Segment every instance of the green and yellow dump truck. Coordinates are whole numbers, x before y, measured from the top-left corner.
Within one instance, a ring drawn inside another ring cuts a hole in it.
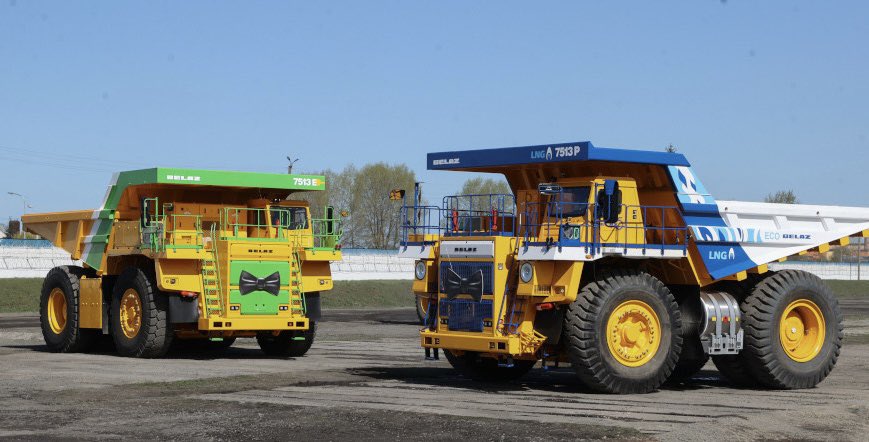
[[[27,215],[23,218],[28,230],[49,240],[83,264],[53,268],[45,278],[40,299],[41,328],[48,348],[56,352],[87,351],[103,333],[111,335],[119,354],[134,357],[161,357],[175,340],[190,340],[226,348],[238,337],[255,337],[265,354],[280,356],[301,356],[311,347],[320,313],[320,294],[333,288],[329,263],[340,259],[340,221],[329,206],[321,219],[312,219],[308,202],[291,199],[293,193],[325,190],[324,176],[276,174],[168,168],[156,168],[116,173],[99,209]]]

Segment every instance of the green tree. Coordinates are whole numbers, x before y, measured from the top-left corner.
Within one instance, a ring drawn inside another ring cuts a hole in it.
[[[474,194],[478,195],[497,194],[512,194],[512,191],[506,181],[502,180],[497,180],[489,178],[476,177],[468,179],[464,182],[461,188],[460,194]]]
[[[465,180],[458,194],[461,195],[512,195],[512,192],[507,182],[503,180],[499,180],[488,178],[476,177]],[[461,210],[488,211],[492,209],[491,205],[498,205],[498,201],[492,201],[488,198],[474,198],[473,201],[470,199],[459,199],[460,207]],[[514,204],[512,198],[505,198],[504,205]]]
[[[305,201],[309,203],[312,219],[322,219],[325,215],[325,207],[330,206],[334,207],[336,217],[342,212],[348,213],[346,217],[341,218],[341,227],[343,231],[343,244],[349,247],[361,246],[355,242],[353,216],[353,192],[354,184],[358,171],[355,166],[349,165],[339,172],[329,169],[313,173],[325,176],[327,190],[314,192],[301,192],[292,194],[288,199]]]
[[[352,204],[354,233],[358,241],[368,247],[380,249],[391,249],[398,245],[400,225],[400,214],[396,206],[389,198],[389,190],[394,189],[412,189],[416,180],[414,172],[405,164],[391,165],[381,162],[366,165],[359,169],[352,186]]]
[[[781,190],[783,191],[778,191],[773,194],[769,194],[764,198],[764,202],[769,203],[792,204],[798,204],[799,202],[795,194],[792,190]]]

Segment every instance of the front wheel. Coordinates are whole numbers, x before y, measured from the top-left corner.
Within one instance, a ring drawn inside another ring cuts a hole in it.
[[[580,381],[593,390],[609,393],[645,393],[657,389],[668,379],[677,364],[682,346],[681,315],[673,295],[661,281],[646,273],[633,270],[615,270],[610,275],[586,285],[566,312],[563,336],[569,359]]]
[[[513,362],[512,366],[499,366],[498,361],[492,358],[482,357],[478,354],[474,352],[465,352],[460,355],[455,354],[448,350],[443,351],[449,363],[463,376],[476,381],[489,382],[505,382],[515,380],[521,378],[531,370],[536,362],[531,360],[517,360]]]
[[[316,329],[317,323],[311,320],[309,329],[302,331],[283,331],[276,335],[271,332],[264,332],[257,334],[256,339],[262,351],[268,356],[287,357],[302,357],[311,347],[316,334]]]
[[[428,317],[429,311],[431,307],[431,298],[427,295],[415,295],[416,305],[416,312],[420,325],[425,325]]]

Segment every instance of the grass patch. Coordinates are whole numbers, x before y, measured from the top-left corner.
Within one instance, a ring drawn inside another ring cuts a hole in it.
[[[862,298],[869,299],[869,281],[826,280],[827,285],[828,284],[839,299],[855,299]]]
[[[374,280],[370,281],[334,281],[334,290],[323,293],[321,300],[323,309],[336,308],[379,308],[414,307],[414,301],[411,289],[413,281]],[[0,313],[23,312],[37,312],[39,308],[39,300],[42,282],[42,278],[15,278],[13,279],[0,279]]]
[[[21,312],[38,312],[39,308],[39,300],[43,278],[15,278],[13,279],[0,279],[0,313]]]
[[[373,280],[369,281],[335,281],[333,291],[324,292],[321,297],[323,309],[336,308],[371,308],[414,307],[414,299],[411,280]]]

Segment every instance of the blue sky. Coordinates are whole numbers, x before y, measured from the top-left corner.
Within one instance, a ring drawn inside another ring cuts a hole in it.
[[[23,192],[36,212],[97,207],[112,171],[157,165],[284,172],[286,154],[301,158],[296,170],[312,171],[374,161],[405,162],[418,171],[430,198],[455,191],[467,174],[425,171],[425,152],[589,140],[598,146],[660,150],[671,142],[692,161],[707,188],[719,199],[758,200],[771,191],[792,188],[804,202],[869,206],[863,155],[869,145],[869,28],[866,24],[869,2],[736,1],[624,2],[273,2],[99,2],[1,0],[0,5],[0,221],[21,213],[21,202],[5,192]]]

